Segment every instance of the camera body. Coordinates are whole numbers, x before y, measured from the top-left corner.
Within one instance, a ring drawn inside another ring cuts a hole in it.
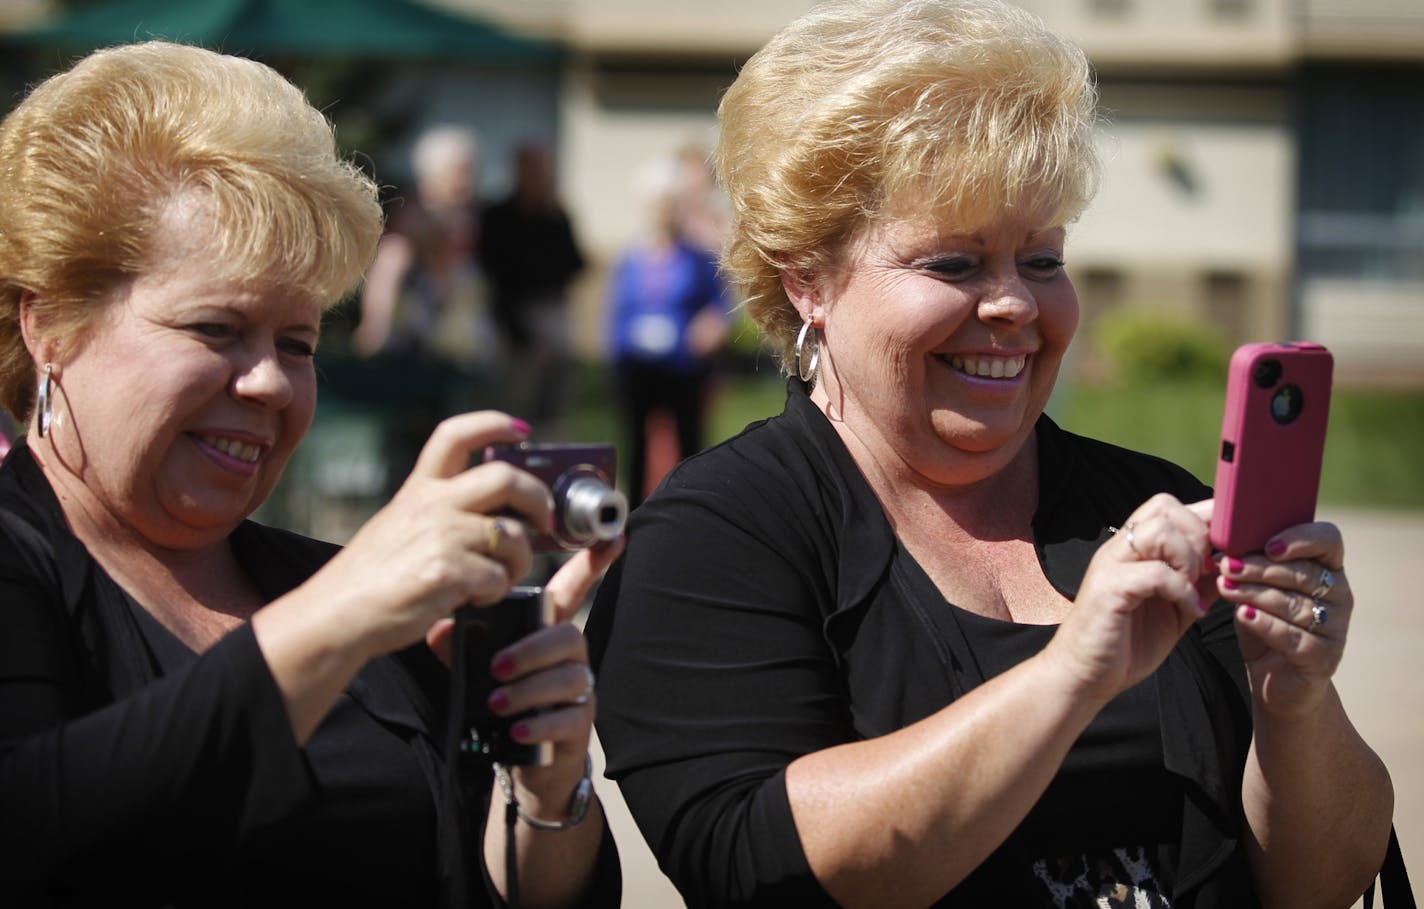
[[[490,674],[490,665],[495,652],[553,622],[553,605],[538,587],[516,587],[499,603],[481,607],[466,605],[456,610],[453,642],[451,726],[458,734],[457,746],[460,759],[475,757],[484,762],[496,762],[507,766],[524,765],[546,766],[553,760],[552,742],[528,744],[514,742],[510,737],[510,728],[522,716],[500,717],[489,709],[486,699],[498,684]]]
[[[627,498],[616,489],[616,447],[604,444],[550,443],[546,444],[522,443],[513,445],[491,446],[486,452],[485,461],[499,460],[507,462],[534,475],[546,484],[554,495],[554,532],[532,536],[531,545],[535,551],[578,550],[616,537],[623,531],[628,512]]]

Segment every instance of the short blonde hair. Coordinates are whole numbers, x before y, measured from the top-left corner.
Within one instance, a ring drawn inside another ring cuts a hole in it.
[[[35,388],[35,369],[20,333],[21,294],[31,292],[37,329],[67,352],[80,342],[111,291],[153,265],[153,242],[166,209],[181,196],[199,193],[212,213],[219,251],[211,263],[215,278],[271,280],[330,306],[354,290],[373,255],[383,224],[375,183],[338,155],[331,125],[292,84],[266,65],[189,46],[156,41],[97,51],[37,86],[0,125],[0,402],[21,421],[29,419]]]
[[[789,366],[800,317],[782,288],[781,271],[810,276],[834,268],[847,244],[869,223],[913,211],[931,211],[971,227],[985,224],[997,213],[1018,209],[1062,226],[1080,215],[1095,191],[1098,167],[1094,143],[1097,95],[1088,61],[1080,48],[1050,32],[1036,16],[997,0],[837,0],[819,5],[781,32],[749,60],[720,103],[716,169],[733,205],[733,222],[722,265],[741,292],[749,313]]]

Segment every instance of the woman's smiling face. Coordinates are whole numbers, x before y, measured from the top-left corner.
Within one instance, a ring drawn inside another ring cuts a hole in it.
[[[977,229],[961,230],[924,214],[869,226],[848,249],[844,266],[834,280],[820,282],[800,306],[805,315],[808,302],[821,316],[822,366],[816,395],[884,470],[915,475],[928,485],[955,486],[985,478],[1005,466],[1018,453],[1050,397],[1062,359],[1079,321],[1077,295],[1063,268],[1064,229],[1007,217]]]
[[[268,496],[314,415],[316,391],[313,359],[321,318],[320,304],[256,279],[239,281],[211,277],[217,250],[205,241],[201,216],[171,225],[156,250],[152,268],[117,291],[75,352],[58,365],[55,419],[50,436],[63,486],[83,500],[85,512],[102,526],[114,522],[154,545],[182,549],[224,537]]]

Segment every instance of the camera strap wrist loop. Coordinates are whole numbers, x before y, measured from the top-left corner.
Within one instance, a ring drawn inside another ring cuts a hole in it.
[[[588,814],[593,790],[591,757],[585,753],[584,774],[576,786],[570,799],[567,818],[559,821],[548,821],[528,815],[518,804],[510,772],[505,765],[498,763],[494,764],[496,778],[509,806],[517,813],[518,818],[535,829],[546,831],[564,831],[578,826]]]

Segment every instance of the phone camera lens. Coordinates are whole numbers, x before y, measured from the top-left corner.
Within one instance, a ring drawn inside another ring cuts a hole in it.
[[[1253,381],[1259,388],[1270,388],[1278,382],[1282,374],[1282,368],[1279,360],[1267,359],[1258,363],[1253,370]]]
[[[1302,411],[1304,403],[1302,390],[1296,384],[1288,384],[1281,387],[1273,396],[1271,402],[1271,416],[1278,424],[1286,425],[1296,420]]]

